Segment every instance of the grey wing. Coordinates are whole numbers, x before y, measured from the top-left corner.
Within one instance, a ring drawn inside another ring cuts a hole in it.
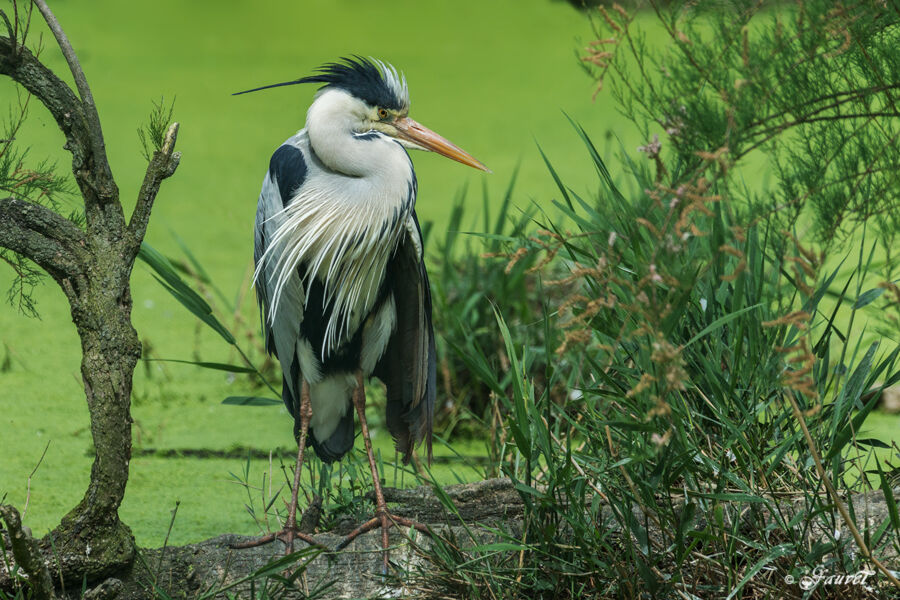
[[[255,285],[261,313],[262,327],[267,351],[279,358],[284,376],[283,398],[291,414],[297,416],[299,389],[295,389],[300,375],[296,352],[304,306],[303,288],[299,276],[296,276],[296,285],[286,285],[279,300],[277,313],[272,315],[274,285],[278,263],[277,248],[270,248],[269,244],[282,221],[282,212],[306,178],[307,170],[306,161],[300,146],[305,136],[298,134],[277,149],[270,161],[269,169],[263,182],[256,213],[254,249],[254,261],[257,272]]]
[[[435,344],[432,320],[432,306],[430,289],[422,251],[423,246],[421,231],[414,211],[406,233],[388,264],[386,275],[388,287],[394,298],[396,309],[396,324],[385,351],[375,367],[374,374],[385,383],[387,390],[387,426],[396,443],[397,450],[404,454],[404,463],[408,463],[416,444],[425,440],[430,463],[433,413],[436,391],[436,367]]]

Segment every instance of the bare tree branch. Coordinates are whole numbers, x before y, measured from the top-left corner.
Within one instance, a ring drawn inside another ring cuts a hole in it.
[[[144,237],[155,198],[163,180],[171,176],[176,170],[182,155],[174,150],[179,128],[179,123],[172,123],[168,128],[162,147],[154,153],[147,168],[144,180],[139,192],[137,202],[129,223],[128,229],[132,244],[132,250],[136,254]]]
[[[112,177],[106,157],[104,141],[100,122],[90,87],[87,81],[79,61],[65,33],[62,29],[58,21],[44,0],[33,0],[52,32],[68,64],[81,98],[85,116],[91,131],[90,139],[93,146],[95,166],[103,169],[110,180]]]
[[[12,198],[2,198],[0,202],[0,246],[18,253],[31,259],[58,281],[83,276],[83,265],[86,259],[85,236],[83,231],[70,221],[50,209],[34,203]]]

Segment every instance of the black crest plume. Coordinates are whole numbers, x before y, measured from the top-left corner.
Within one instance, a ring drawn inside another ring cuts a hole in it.
[[[408,103],[408,98],[405,93],[405,86],[395,72],[384,73],[374,61],[360,56],[350,58],[344,57],[338,62],[328,63],[316,69],[316,74],[291,81],[264,86],[232,94],[238,95],[271,88],[306,83],[318,83],[325,84],[319,89],[334,88],[342,89],[372,105],[397,110],[403,109]],[[386,71],[393,68],[381,63]],[[392,78],[390,83],[385,77]]]

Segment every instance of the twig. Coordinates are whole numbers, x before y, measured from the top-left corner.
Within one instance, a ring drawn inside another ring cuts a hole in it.
[[[27,479],[26,486],[26,497],[24,506],[22,512],[22,519],[26,516],[30,498],[30,488],[32,479],[42,462],[46,454],[52,440],[49,439],[37,463]]]
[[[800,426],[816,467],[816,471],[822,480],[832,500],[835,504],[845,524],[850,531],[863,555],[873,562],[876,566],[895,587],[900,588],[900,581],[872,554],[852,520],[846,507],[831,482],[822,464],[821,459],[798,405],[792,394],[786,394],[791,405],[794,416]]]
[[[176,500],[175,506],[172,512],[172,517],[169,524],[163,545],[161,550],[156,572],[154,576],[157,581],[162,570],[162,565],[165,555],[171,531],[172,531],[177,514],[178,509],[180,505],[180,500]]]

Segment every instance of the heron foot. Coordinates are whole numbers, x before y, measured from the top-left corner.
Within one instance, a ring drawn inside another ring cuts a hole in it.
[[[293,525],[296,521],[295,514],[289,514],[288,521],[281,531],[269,534],[256,539],[231,545],[231,549],[243,549],[260,546],[271,542],[277,539],[283,542],[286,546],[286,555],[292,554],[294,546],[294,540],[301,539],[312,546],[328,551],[327,547],[319,542],[306,531],[314,531],[320,520],[322,509],[322,498],[316,494],[311,503],[302,514],[299,525]]]
[[[389,547],[388,530],[395,525],[411,528],[431,536],[432,534],[428,527],[421,523],[389,512],[385,509],[376,510],[375,516],[362,524],[351,532],[336,546],[335,551],[343,550],[355,539],[361,535],[380,527],[382,531],[382,541],[383,555],[382,574],[386,574],[389,566]]]
[[[313,546],[325,550],[329,549],[319,542],[312,536],[293,528],[290,529],[286,528],[280,531],[262,536],[254,540],[239,543],[231,544],[229,548],[236,549],[244,549],[261,546],[276,540],[282,541],[286,546],[286,555],[292,554],[294,546],[294,541],[298,539],[304,541]]]

